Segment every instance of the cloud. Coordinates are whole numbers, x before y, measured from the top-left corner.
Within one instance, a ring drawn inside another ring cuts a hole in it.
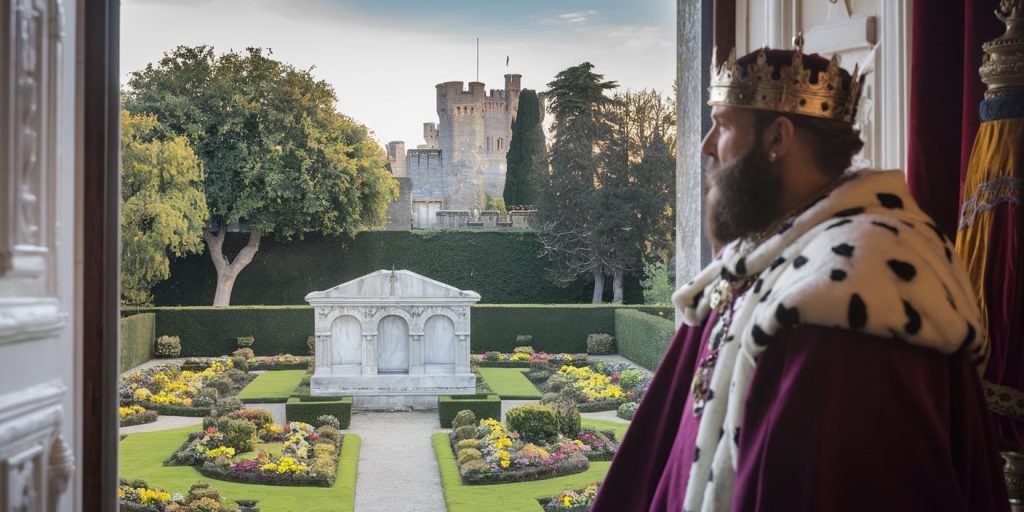
[[[591,17],[599,13],[595,10],[587,10],[585,11],[579,11],[560,14],[556,17],[565,22],[572,24],[581,24],[586,22]]]

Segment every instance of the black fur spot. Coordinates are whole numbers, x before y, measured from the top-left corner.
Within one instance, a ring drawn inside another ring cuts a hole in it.
[[[743,277],[747,273],[745,261],[745,257],[741,257],[737,262],[735,268],[737,274]]]
[[[772,290],[768,288],[764,293],[759,302],[767,302],[770,296]]]
[[[762,346],[766,346],[772,341],[772,337],[763,331],[759,326],[755,324],[751,332],[755,343]]]
[[[914,228],[914,224],[908,221],[902,220],[901,219],[901,223],[908,227],[912,229]]]
[[[839,218],[842,217],[848,217],[858,215],[864,212],[866,210],[862,207],[854,207],[856,208],[851,208],[837,212],[833,217]]]
[[[761,292],[760,291],[763,285],[763,279],[760,278],[756,280],[753,290],[754,291],[752,292],[756,294]]]
[[[866,305],[859,295],[855,293],[851,297],[848,309],[848,320],[851,327],[855,329],[861,329],[867,324],[867,310]]]
[[[710,401],[714,399],[714,394],[713,390],[709,389],[706,391],[706,395],[704,399],[705,403]]]
[[[726,281],[731,282],[735,282],[739,280],[739,277],[731,273],[728,269],[723,267],[723,268],[719,276]]]
[[[842,270],[838,269],[833,269],[831,272],[830,277],[832,281],[840,282],[844,280],[847,276],[846,272]]]
[[[883,193],[878,193],[877,197],[882,205],[886,208],[891,209],[900,209],[904,208],[902,199],[898,196],[893,194]]]
[[[724,433],[724,428],[720,428],[720,435],[719,437],[720,439],[724,437],[725,431]]]
[[[808,262],[808,258],[802,255],[800,255],[794,260],[793,264],[794,268],[798,269],[800,268]]]
[[[735,337],[734,335],[729,335],[724,339],[723,343],[727,343],[732,341],[736,338]]]
[[[840,227],[844,225],[849,224],[853,222],[851,219],[844,219],[839,221],[835,222],[828,226],[825,230],[830,230],[834,228]]]
[[[704,294],[704,290],[701,290],[694,298],[691,304],[691,308],[696,309],[702,299]]]
[[[740,428],[735,426],[734,430],[733,437],[734,444],[738,445],[740,434]]]
[[[892,259],[887,261],[889,268],[901,279],[908,282],[914,279],[916,275],[916,268],[910,263],[898,260]]]
[[[904,309],[907,316],[908,320],[904,327],[904,328],[907,333],[912,335],[918,333],[921,327],[921,318],[919,313],[907,302],[903,300]]]
[[[781,265],[786,261],[785,258],[784,258],[780,256],[770,264],[770,270],[774,271],[777,267]]]
[[[700,457],[700,449],[699,447],[695,447],[693,462],[694,463],[698,462]]]
[[[781,302],[777,307],[775,314],[776,320],[784,327],[791,327],[799,324],[800,318],[798,309],[794,307],[792,308],[786,308]]]
[[[844,243],[839,245],[832,247],[832,250],[835,254],[846,257],[851,257],[853,253],[855,248],[848,244]]]
[[[877,221],[872,221],[872,225],[874,225],[888,230],[895,235],[899,235],[899,230],[895,227],[885,223]]]
[[[713,469],[710,469],[709,472],[708,482],[710,483],[714,481],[714,474]]]
[[[955,303],[951,293],[947,285],[943,282],[942,286],[944,290],[947,301],[954,310],[955,311],[959,311]]]
[[[936,234],[936,235],[941,241],[945,242],[947,239],[946,235],[933,223],[929,222],[925,224]]]
[[[784,233],[793,227],[793,223],[791,219],[790,221],[788,221],[784,224],[782,226],[778,232],[780,235]]]
[[[952,261],[952,253],[948,246],[943,249],[945,250],[945,254],[947,261],[951,263]]]

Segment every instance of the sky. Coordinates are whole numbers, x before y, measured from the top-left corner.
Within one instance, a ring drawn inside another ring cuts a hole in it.
[[[512,1],[390,0],[123,0],[121,6],[121,82],[178,45],[211,45],[219,53],[254,46],[270,48],[277,59],[303,69],[313,68],[313,75],[331,84],[337,93],[338,110],[367,126],[382,145],[391,140],[405,140],[407,149],[423,143],[422,123],[437,121],[435,84],[449,81],[473,82],[476,78],[476,41],[479,37],[479,78],[488,90],[504,88],[504,73],[522,74],[522,87],[543,91],[558,71],[589,60],[596,71],[626,89],[655,88],[668,95],[675,77],[675,0],[518,0]]]

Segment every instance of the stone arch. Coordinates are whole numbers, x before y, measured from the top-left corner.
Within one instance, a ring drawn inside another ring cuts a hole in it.
[[[401,316],[390,314],[381,319],[377,327],[378,336],[377,345],[377,365],[379,373],[408,373],[410,362],[409,325],[407,320]]]
[[[424,326],[424,364],[433,364],[454,365],[457,347],[457,341],[454,321],[445,314],[435,314],[427,319]]]
[[[331,347],[330,362],[331,366],[342,365],[362,365],[362,343],[361,339],[362,329],[359,319],[349,314],[343,314],[334,318],[331,325]]]

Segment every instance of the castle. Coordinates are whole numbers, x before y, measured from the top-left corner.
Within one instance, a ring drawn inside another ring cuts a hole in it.
[[[440,219],[448,213],[482,211],[488,197],[502,197],[506,171],[506,155],[512,134],[511,125],[516,116],[521,87],[521,74],[505,74],[505,89],[485,91],[485,83],[469,82],[467,91],[460,80],[436,84],[436,106],[439,122],[424,122],[423,132],[425,144],[406,151],[404,140],[387,143],[387,153],[392,172],[403,188],[399,201],[389,209],[392,223],[419,228],[442,227]],[[403,215],[411,199],[411,218]]]

